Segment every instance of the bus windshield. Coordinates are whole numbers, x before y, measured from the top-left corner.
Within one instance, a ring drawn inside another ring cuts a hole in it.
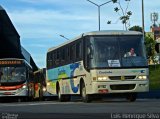
[[[26,68],[24,67],[1,67],[0,70],[0,82],[4,83],[9,82],[21,82],[26,80]]]
[[[125,35],[121,36],[120,35],[118,36],[96,36],[90,37],[89,49],[88,47],[91,56],[90,59],[90,67],[93,68],[104,68],[121,67],[142,67],[147,66],[147,62],[145,54],[144,45],[142,36],[123,36]],[[131,49],[134,50],[134,54],[133,56],[129,56]]]

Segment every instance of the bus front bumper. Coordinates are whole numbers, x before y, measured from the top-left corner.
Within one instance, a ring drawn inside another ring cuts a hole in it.
[[[4,97],[13,96],[27,96],[28,95],[28,91],[29,90],[25,89],[21,88],[23,89],[12,90],[4,91],[0,91],[0,97]]]
[[[90,94],[101,94],[116,93],[131,93],[144,92],[148,92],[149,90],[149,81],[147,80],[143,81],[119,81],[115,82],[111,81],[101,82],[92,82],[92,92],[91,90]]]

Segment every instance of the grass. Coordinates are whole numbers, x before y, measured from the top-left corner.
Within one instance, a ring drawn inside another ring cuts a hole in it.
[[[150,74],[149,73],[150,83],[150,90],[153,90],[160,89],[160,64],[158,65],[150,65],[149,68],[149,72]]]

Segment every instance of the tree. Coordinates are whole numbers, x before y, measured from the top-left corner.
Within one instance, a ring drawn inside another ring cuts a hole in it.
[[[153,37],[150,36],[152,35],[146,35],[145,38],[145,43],[146,47],[147,57],[149,60],[149,61],[153,61],[153,63],[156,63],[155,56],[155,45],[156,43]]]
[[[137,25],[134,26],[128,29],[131,31],[137,31],[142,32],[142,27],[141,27]]]
[[[120,19],[121,21],[127,31],[130,25],[130,20],[129,22],[130,18],[131,14],[132,16],[132,12],[130,11],[128,11],[129,4],[130,0],[125,0],[127,5],[125,9],[123,8],[121,4],[121,0],[113,0],[115,1],[111,0],[114,2],[112,3],[117,3],[118,5],[118,7],[115,7],[114,10],[117,14],[118,12],[119,17],[119,21]],[[111,24],[111,21],[108,21],[107,24]]]

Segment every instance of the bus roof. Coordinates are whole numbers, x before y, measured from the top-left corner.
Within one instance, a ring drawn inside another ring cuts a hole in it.
[[[103,30],[101,31],[95,31],[83,33],[77,37],[74,38],[56,47],[52,47],[48,49],[48,52],[50,52],[58,48],[70,43],[77,40],[77,39],[81,38],[85,36],[94,36],[98,35],[96,36],[110,35],[142,35],[142,33],[137,31],[131,31],[117,30]]]

